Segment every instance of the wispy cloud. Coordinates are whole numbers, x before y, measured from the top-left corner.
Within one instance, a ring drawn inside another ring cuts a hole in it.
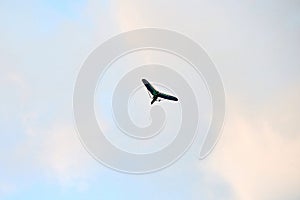
[[[8,149],[9,154],[4,154],[2,160],[6,162],[4,166],[14,166],[10,168],[2,169],[8,174],[14,174],[13,177],[18,178],[20,182],[16,184],[22,187],[24,181],[30,177],[30,180],[26,181],[26,185],[30,185],[34,183],[35,180],[41,178],[50,182],[55,182],[62,187],[74,187],[80,189],[87,186],[92,177],[91,174],[94,169],[91,164],[95,162],[87,153],[81,144],[76,132],[71,126],[65,125],[54,126],[43,130],[30,129],[31,133],[26,135],[23,139],[13,146]],[[22,169],[18,165],[17,163],[22,164]],[[25,178],[23,181],[21,177]]]
[[[300,194],[297,189],[300,185],[300,161],[298,158],[300,154],[300,140],[298,128],[291,131],[286,127],[295,125],[296,121],[299,117],[295,118],[293,113],[300,107],[293,103],[300,100],[300,96],[293,91],[289,95],[293,98],[287,98],[284,96],[268,105],[273,109],[282,106],[288,107],[293,105],[293,109],[284,112],[280,109],[271,113],[266,115],[263,110],[257,112],[257,116],[250,116],[244,113],[245,109],[243,103],[236,101],[231,101],[227,120],[223,135],[211,158],[210,169],[212,169],[230,183],[237,195],[238,199],[289,199],[295,199],[299,198]],[[277,123],[283,119],[289,119],[289,121],[279,128]],[[274,116],[278,119],[274,122]]]
[[[87,153],[81,144],[74,129],[70,126],[71,127],[53,127],[51,130],[47,131],[40,142],[40,147],[38,156],[38,160],[43,168],[44,173],[50,178],[58,181],[63,186],[74,186],[82,188],[82,186],[87,184],[87,182],[91,176],[92,170],[91,164],[95,161]]]
[[[16,186],[10,183],[5,182],[4,184],[4,182],[0,182],[0,198],[4,196],[9,195],[9,194],[14,192],[16,188],[14,187]]]
[[[98,191],[107,198],[111,197],[137,199],[155,194],[158,199],[191,197],[189,199],[222,199],[231,199],[236,195],[237,199],[299,199],[300,177],[299,171],[300,143],[298,127],[299,115],[299,88],[294,86],[299,84],[299,22],[299,3],[292,1],[235,2],[181,1],[166,2],[158,1],[99,1],[94,0],[72,5],[58,2],[46,3],[34,1],[18,2],[11,1],[1,2],[0,14],[2,23],[0,34],[1,71],[0,78],[1,99],[0,128],[1,139],[0,152],[0,196],[17,192],[20,188],[36,184],[40,179],[43,184],[52,183],[58,192],[62,188],[73,188],[77,191],[89,191],[94,175],[104,171],[106,180],[98,181],[93,191]],[[223,135],[215,150],[208,159],[195,164],[190,157],[184,158],[166,171],[151,175],[135,177],[104,170],[82,147],[73,127],[71,101],[74,81],[81,63],[92,49],[110,37],[120,32],[149,26],[171,29],[184,33],[203,45],[220,70],[229,99],[227,120]],[[90,195],[98,198],[97,193]],[[70,196],[76,197],[76,192]]]

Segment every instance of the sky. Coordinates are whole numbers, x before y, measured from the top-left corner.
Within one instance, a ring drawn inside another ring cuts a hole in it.
[[[95,1],[58,1],[42,0],[16,1],[0,1],[0,70],[0,100],[0,198],[5,200],[16,199],[188,199],[270,200],[283,199],[293,200],[300,199],[300,138],[298,124],[300,117],[300,86],[299,82],[300,68],[300,4],[296,1],[176,1]],[[144,175],[133,175],[117,172],[103,166],[89,155],[80,142],[75,129],[72,105],[72,97],[74,84],[82,63],[93,49],[116,34],[144,27],[154,27],[174,30],[190,37],[204,48],[217,67],[222,78],[226,95],[226,117],[221,138],[212,153],[204,160],[197,160],[197,146],[193,146],[182,158],[170,167],[158,172]]]

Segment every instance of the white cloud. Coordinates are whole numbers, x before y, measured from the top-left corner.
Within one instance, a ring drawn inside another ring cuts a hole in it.
[[[77,20],[56,16],[53,20],[53,13],[47,9],[34,9],[33,4],[26,2],[25,7],[3,6],[2,19],[11,19],[13,23],[5,23],[2,29],[1,68],[9,72],[5,84],[1,83],[2,94],[1,117],[9,119],[3,122],[6,128],[2,130],[1,157],[1,173],[0,194],[14,192],[25,175],[25,184],[30,184],[37,179],[50,180],[64,187],[74,187],[80,190],[86,190],[92,177],[94,161],[83,148],[72,127],[62,115],[71,116],[60,110],[69,106],[74,78],[80,64],[91,49],[120,30],[123,31],[150,26],[174,29],[188,35],[205,46],[222,73],[227,88],[236,95],[249,97],[267,106],[263,100],[274,102],[272,98],[262,98],[269,95],[271,90],[281,96],[285,93],[276,91],[277,87],[299,76],[298,72],[299,28],[298,6],[288,2],[265,2],[261,4],[229,2],[205,2],[201,1],[179,2],[144,1],[131,3],[102,1],[90,1]],[[222,137],[212,155],[207,160],[208,170],[214,170],[217,180],[220,176],[230,184],[239,199],[286,199],[299,196],[300,180],[300,140],[298,135],[299,107],[295,108],[300,98],[293,95],[288,103],[278,102],[269,105],[255,116],[250,117],[243,113],[244,109],[251,109],[251,105],[234,106],[232,101],[226,126]],[[202,180],[191,171],[192,176],[185,176],[188,182],[174,181],[182,171],[170,175],[175,183],[187,185],[194,183],[189,178]],[[165,191],[173,189],[168,184],[171,179],[167,178],[164,185],[150,186],[163,188],[159,193],[165,195]],[[206,193],[213,198],[218,187],[211,186]],[[203,188],[207,183],[201,182],[196,188],[195,200],[199,198],[199,187]],[[156,183],[162,183],[163,177],[159,176]],[[206,178],[210,180],[214,179],[209,172]],[[64,120],[59,124],[53,124],[61,118]],[[11,179],[12,184],[5,183],[6,179]],[[23,130],[19,130],[22,123],[26,126]],[[140,176],[135,184],[140,186]],[[22,109],[21,103],[25,105],[26,111]],[[124,178],[124,183],[127,183],[128,175]],[[186,193],[190,194],[190,190],[186,188]],[[132,195],[137,191],[132,190]],[[119,176],[115,180],[119,182]],[[13,115],[17,117],[6,117]]]
[[[280,117],[288,118],[295,113],[292,111],[288,113],[275,112],[268,116],[261,114],[257,114],[257,117],[249,117],[242,112],[245,109],[236,105],[241,105],[241,103],[231,101],[227,120],[222,138],[211,156],[209,167],[221,176],[232,185],[234,191],[237,195],[238,199],[246,200],[255,199],[276,199],[299,198],[300,178],[300,138],[298,129],[293,138],[278,129],[273,120],[275,113]],[[293,127],[297,122],[292,120],[288,123]],[[286,106],[292,102],[287,102],[282,98]],[[292,95],[300,101],[299,96]],[[271,107],[275,110],[274,102]],[[297,104],[291,104],[298,108]]]
[[[3,161],[2,170],[5,176],[3,180],[7,180],[14,181],[14,184],[18,187],[29,186],[35,183],[35,181],[41,179],[45,181],[53,182],[63,188],[75,188],[80,191],[85,190],[89,187],[89,182],[93,180],[93,165],[96,161],[88,154],[81,144],[79,139],[75,131],[71,125],[54,125],[50,128],[39,129],[35,127],[25,128],[31,132],[29,134],[19,135],[20,139],[15,143],[7,148],[6,151],[8,154],[3,152],[1,155]]]
[[[51,178],[55,179],[63,186],[75,186],[81,189],[87,187],[86,181],[89,180],[92,171],[91,164],[92,159],[80,143],[79,139],[74,129],[70,127],[54,127],[54,129],[47,131],[43,136],[43,138],[40,142],[40,147],[38,157],[38,159],[42,166],[43,171]]]
[[[3,196],[5,196],[15,191],[16,189],[14,185],[9,183],[1,183],[0,181],[0,197]]]

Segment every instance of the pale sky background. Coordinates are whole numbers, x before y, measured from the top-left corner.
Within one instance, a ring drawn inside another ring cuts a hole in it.
[[[296,1],[181,1],[57,1],[43,0],[15,1],[0,1],[0,92],[0,100],[0,199],[177,199],[282,200],[300,200],[300,138],[298,126],[300,117],[300,28],[300,3]],[[169,168],[156,173],[138,176],[119,173],[102,166],[83,149],[74,129],[72,110],[72,91],[77,74],[83,61],[93,49],[106,40],[118,33],[144,27],[156,27],[174,30],[189,36],[203,47],[216,65],[222,77],[227,97],[227,116],[222,136],[212,154],[206,160],[198,161],[192,147],[185,156]]]

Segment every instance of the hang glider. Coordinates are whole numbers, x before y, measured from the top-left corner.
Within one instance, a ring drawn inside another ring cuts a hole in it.
[[[162,93],[155,89],[146,79],[142,79],[142,81],[145,86],[150,93],[151,93],[152,97],[151,97],[152,99],[151,104],[152,104],[156,101],[160,101],[162,100],[157,98],[160,98],[174,101],[178,101],[178,98],[175,97],[167,94]]]

